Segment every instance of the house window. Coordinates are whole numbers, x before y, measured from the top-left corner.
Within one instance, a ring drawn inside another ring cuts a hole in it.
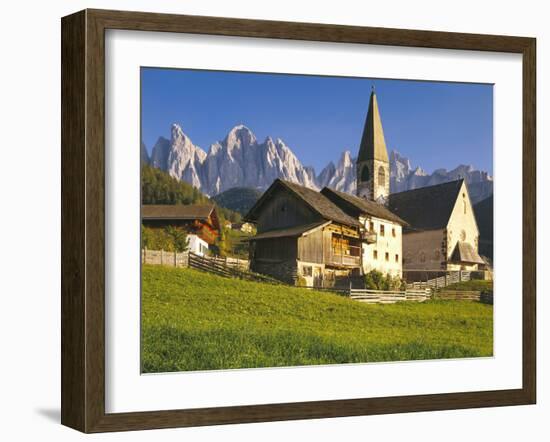
[[[385,236],[385,227],[382,223],[380,226],[380,234],[382,237]]]
[[[378,258],[378,254],[377,250],[374,250],[373,253],[373,257],[376,261]]]
[[[399,261],[399,255],[397,254],[395,254],[395,262],[398,263]]]
[[[385,186],[385,171],[382,165],[379,167],[378,176],[378,185],[381,186]]]
[[[386,252],[385,255],[385,261],[389,261],[389,252]]]
[[[421,263],[425,263],[426,259],[426,256],[424,251],[421,251],[419,254],[419,259]]]
[[[394,228],[392,228],[392,237],[396,238],[394,237],[396,237],[396,229]]]
[[[310,266],[303,266],[302,269],[302,275],[305,276],[312,276],[312,267]]]
[[[467,212],[467,206],[466,201],[463,201],[463,213],[466,214]]]

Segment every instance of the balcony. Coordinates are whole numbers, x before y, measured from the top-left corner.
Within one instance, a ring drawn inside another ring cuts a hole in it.
[[[359,267],[361,264],[361,256],[356,256],[344,254],[331,253],[328,258],[326,264],[333,265],[348,267]]]
[[[377,234],[375,231],[369,230],[361,230],[360,235],[362,241],[368,244],[373,244],[377,242]]]

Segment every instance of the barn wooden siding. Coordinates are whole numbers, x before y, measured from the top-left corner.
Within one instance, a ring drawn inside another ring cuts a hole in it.
[[[259,233],[271,230],[280,229],[313,223],[317,221],[322,221],[322,218],[295,196],[287,192],[278,192],[276,198],[272,198],[266,202],[266,205],[259,216],[257,222],[257,231]]]
[[[319,229],[309,234],[298,238],[298,259],[305,262],[314,263],[324,263],[324,247],[325,242],[324,237],[326,234],[326,230]]]

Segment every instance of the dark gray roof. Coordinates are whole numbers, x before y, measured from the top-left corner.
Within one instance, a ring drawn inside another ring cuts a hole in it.
[[[327,220],[322,222],[312,223],[310,224],[297,226],[289,228],[273,230],[262,233],[254,236],[249,239],[251,241],[261,239],[275,238],[286,237],[296,237],[322,226],[326,224],[331,224]]]
[[[456,246],[451,256],[451,261],[456,262],[461,262],[473,264],[485,264],[485,262],[478,254],[471,244],[464,242],[459,241]]]
[[[276,179],[245,216],[245,220],[255,221],[257,218],[257,212],[269,196],[278,188],[283,188],[291,192],[295,195],[313,210],[319,214],[323,219],[332,221],[349,226],[356,227],[360,226],[358,220],[348,215],[321,193],[303,186],[280,179]]]
[[[348,214],[352,216],[359,216],[359,214],[365,214],[397,223],[403,225],[408,225],[405,221],[393,213],[383,205],[376,202],[367,200],[353,195],[325,187],[320,192],[332,201]]]
[[[395,214],[406,221],[412,229],[425,230],[441,229],[446,227],[457,199],[461,187],[464,180],[460,179],[442,184],[420,188],[403,192],[390,194],[388,208]]]

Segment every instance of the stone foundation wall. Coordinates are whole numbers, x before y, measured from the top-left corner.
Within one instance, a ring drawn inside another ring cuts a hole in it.
[[[269,276],[288,284],[295,284],[297,277],[297,260],[291,260],[275,262],[271,262],[256,260],[251,261],[251,271]]]

